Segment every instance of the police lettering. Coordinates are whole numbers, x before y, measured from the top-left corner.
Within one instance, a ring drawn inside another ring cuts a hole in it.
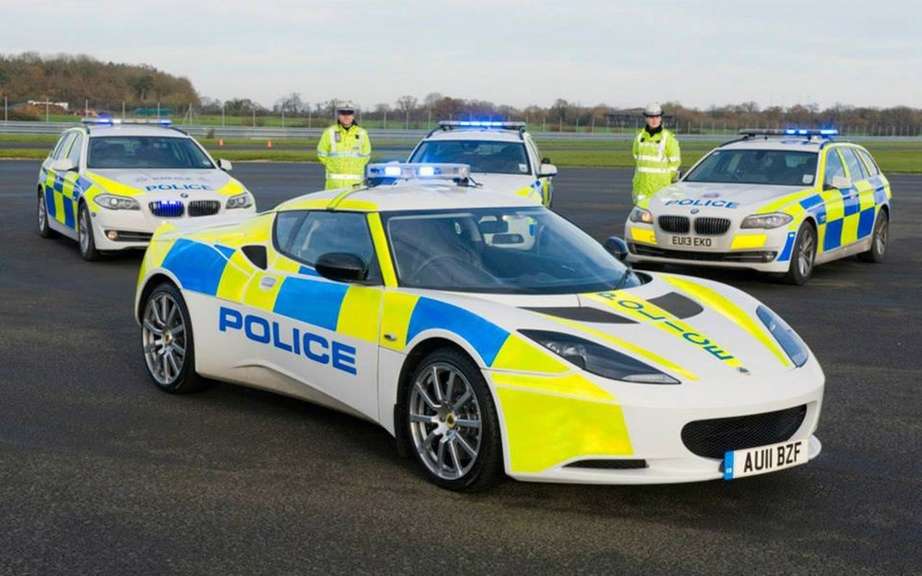
[[[222,306],[219,311],[218,328],[220,332],[242,331],[248,340],[262,344],[271,345],[279,349],[308,359],[319,364],[330,365],[336,369],[353,375],[357,375],[356,358],[356,348],[337,341],[331,341],[320,335],[296,327],[283,331],[279,323],[253,314],[244,314],[234,309]]]
[[[693,199],[687,198],[689,199],[669,200],[664,203],[667,206],[706,206],[718,208],[723,208],[734,209],[738,207],[739,203],[723,200],[709,200]]]
[[[192,183],[188,184],[152,184],[145,187],[145,191],[167,191],[198,190],[209,190],[210,188],[205,184],[199,184]]]

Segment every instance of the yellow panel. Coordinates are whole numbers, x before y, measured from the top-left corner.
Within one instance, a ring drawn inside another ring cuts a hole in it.
[[[614,398],[609,392],[596,385],[586,378],[577,373],[559,376],[526,375],[519,373],[492,372],[491,376],[494,383],[498,386],[527,390],[537,393],[566,396],[585,400],[614,402]]]
[[[381,309],[382,289],[375,287],[368,287],[352,285],[347,290],[340,309],[336,331],[341,334],[374,343],[378,337],[378,321]]]
[[[384,303],[381,316],[381,334],[380,345],[398,351],[403,351],[406,346],[407,333],[412,312],[419,298],[417,295],[409,294],[387,290],[384,295]],[[383,336],[387,334],[393,336],[394,340],[388,340]]]
[[[301,264],[279,253],[275,253],[274,257],[270,264],[270,268],[278,271],[292,273],[290,274],[295,274],[299,272],[301,267]]]
[[[84,175],[94,183],[104,188],[106,192],[113,194],[128,196],[136,196],[142,194],[142,191],[138,189],[100,175],[92,172],[88,172]]]
[[[389,248],[379,213],[370,213],[367,218],[375,249],[385,286],[392,287],[397,287],[396,275],[394,270]]]
[[[844,216],[844,203],[841,194],[837,191],[823,193],[827,215],[826,222],[842,219]]]
[[[328,197],[322,198],[311,198],[295,199],[278,206],[275,210],[284,211],[304,210],[319,209],[326,209],[330,204],[332,199]]]
[[[227,265],[224,270],[217,289],[216,297],[227,300],[237,302],[242,302],[247,284],[256,271],[255,266],[239,251],[235,251],[229,260]]]
[[[496,356],[492,365],[492,369],[503,370],[512,370],[549,373],[561,373],[566,372],[570,369],[564,362],[558,359],[550,352],[526,341],[520,337],[510,334]]]
[[[672,276],[664,276],[666,281],[702,304],[719,313],[747,332],[769,350],[785,366],[790,366],[791,363],[780,347],[764,326],[732,301],[711,288],[689,280]]]
[[[228,182],[217,191],[217,193],[226,196],[232,196],[237,195],[243,193],[245,189],[240,182],[233,178],[230,178]]]
[[[841,240],[841,245],[844,246],[855,243],[858,237],[858,230],[860,213],[855,213],[844,218]]]
[[[621,408],[617,405],[548,395],[499,386],[497,390],[504,418],[506,436],[509,448],[510,468],[513,473],[538,473],[572,459],[596,456],[629,456],[633,451]]]
[[[65,223],[64,207],[64,199],[62,193],[54,191],[53,195],[55,207],[55,219],[61,223]]]
[[[765,246],[767,238],[766,234],[742,234],[734,236],[731,247],[732,250],[757,248]]]
[[[875,206],[874,191],[873,187],[869,186],[866,190],[862,190],[859,196],[859,210],[862,211],[870,208]]]
[[[815,194],[817,190],[813,188],[809,188],[782,197],[760,207],[755,213],[762,214],[780,211],[787,212],[802,200]]]
[[[630,229],[632,238],[637,241],[652,244],[656,244],[655,231],[652,229],[639,228],[635,226]]]
[[[347,198],[335,205],[335,209],[340,210],[370,212],[378,210],[378,204],[372,201]]]
[[[249,306],[259,309],[272,312],[279,292],[283,284],[284,278],[274,274],[257,271],[251,278],[246,287],[244,298],[244,303]],[[270,288],[266,288],[260,283],[264,277],[270,277],[275,278],[275,282]]]

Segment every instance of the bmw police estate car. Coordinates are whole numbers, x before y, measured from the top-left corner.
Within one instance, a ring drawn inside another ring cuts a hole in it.
[[[522,122],[474,121],[440,121],[439,126],[418,144],[410,155],[409,163],[457,163],[469,165],[474,179],[495,192],[505,192],[529,199],[536,204],[551,205],[553,198],[553,178],[557,173],[557,168],[546,158],[540,157],[538,147]]]
[[[78,240],[81,257],[94,261],[102,252],[145,247],[155,229],[165,220],[190,219],[233,213],[255,213],[254,198],[241,183],[227,174],[232,165],[224,160],[215,161],[193,138],[169,125],[169,121],[121,121],[117,119],[86,119],[83,126],[66,130],[41,167],[37,185],[37,222],[40,235],[47,238],[57,233]]]
[[[680,181],[641,201],[629,214],[625,232],[629,245],[631,262],[674,263],[744,268],[783,275],[790,283],[803,284],[809,279],[815,265],[856,254],[868,261],[881,262],[886,252],[891,211],[891,187],[872,156],[860,145],[835,141],[836,130],[749,130],[741,138],[716,148],[695,164]]]
[[[135,304],[145,367],[156,386],[171,393],[191,392],[216,379],[266,389],[315,402],[380,424],[410,453],[433,482],[451,489],[483,488],[504,473],[519,480],[588,483],[664,483],[736,478],[800,465],[817,456],[822,446],[814,435],[823,399],[824,375],[815,357],[792,329],[769,308],[731,286],[682,276],[634,272],[568,221],[527,199],[468,185],[468,167],[408,165],[369,165],[369,187],[303,195],[255,216],[212,227],[164,226],[154,236],[142,264]]]

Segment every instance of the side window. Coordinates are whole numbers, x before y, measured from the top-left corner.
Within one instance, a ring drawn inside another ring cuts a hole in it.
[[[840,150],[845,160],[851,179],[855,181],[866,179],[868,176],[861,162],[857,156],[853,148],[848,147]]]
[[[71,144],[76,136],[76,132],[69,132],[64,135],[59,142],[54,151],[53,156],[55,160],[67,157],[67,153],[69,150]]]
[[[79,166],[82,152],[83,136],[78,133],[71,146],[67,156],[75,165]]]
[[[832,148],[827,151],[824,178],[824,186],[828,187],[832,185],[832,179],[837,176],[845,177],[845,171],[836,148]]]
[[[865,168],[867,169],[869,177],[880,175],[880,171],[878,166],[874,160],[868,152],[862,149],[855,149],[861,158],[864,162]]]
[[[276,248],[285,255],[311,266],[324,254],[335,252],[351,253],[361,258],[366,264],[369,271],[368,280],[380,282],[380,273],[365,215],[358,213],[315,211],[289,211],[280,213],[276,216],[274,235]]]

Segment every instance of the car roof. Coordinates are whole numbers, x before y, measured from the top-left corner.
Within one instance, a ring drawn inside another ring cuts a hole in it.
[[[519,131],[515,130],[504,130],[485,128],[465,128],[463,129],[439,130],[432,133],[423,140],[426,141],[457,141],[461,140],[472,141],[520,142],[522,142],[522,137]]]
[[[788,150],[810,152],[817,152],[828,146],[837,145],[847,145],[861,147],[856,144],[848,142],[825,139],[811,139],[794,137],[771,138],[757,137],[738,140],[721,145],[718,149],[725,149],[729,150],[738,149],[773,150]]]
[[[95,125],[84,128],[88,133],[90,138],[108,136],[153,136],[183,138],[191,138],[187,134],[177,129],[166,127],[152,125],[134,124],[121,124],[117,125]]]
[[[275,210],[280,211],[316,209],[323,210],[369,212],[383,212],[429,210],[460,210],[497,207],[528,208],[536,207],[534,202],[523,197],[493,191],[488,188],[460,185],[447,181],[436,182],[402,181],[395,184],[353,189],[326,190],[301,196],[282,203]]]

